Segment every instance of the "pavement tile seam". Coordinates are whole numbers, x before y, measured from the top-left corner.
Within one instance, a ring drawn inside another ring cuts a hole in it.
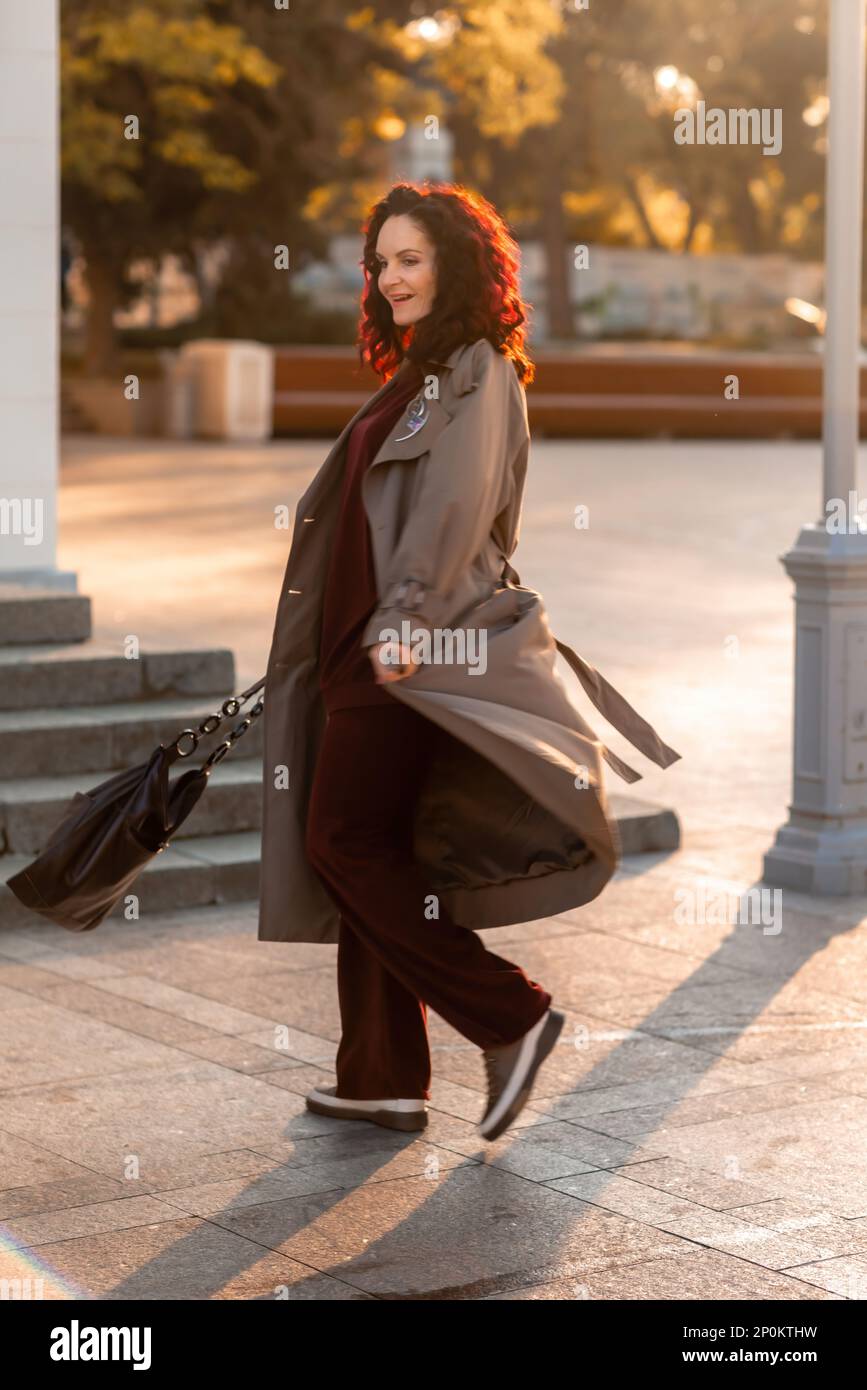
[[[339,1274],[321,1270],[294,1256],[290,1256],[249,1236],[202,1217],[191,1217],[187,1213],[181,1218],[173,1218],[160,1223],[153,1223],[153,1227],[174,1227],[180,1240],[196,1235],[205,1227],[211,1227],[222,1235],[230,1234],[240,1246],[254,1247],[267,1252],[269,1256],[275,1257],[290,1269],[301,1271],[310,1276],[323,1277],[350,1288],[354,1292],[362,1293],[371,1300],[379,1298],[376,1293],[364,1290],[348,1281]],[[25,1248],[38,1255],[44,1249],[51,1248],[53,1252],[62,1252],[62,1246],[76,1247],[94,1236],[124,1234],[124,1228],[103,1232],[97,1232],[90,1236],[74,1236]],[[142,1227],[125,1228],[138,1231]],[[108,1294],[100,1296],[106,1299],[111,1298]],[[239,1270],[243,1263],[238,1260]]]
[[[269,1085],[280,1086],[277,1080],[270,1081],[271,1068],[260,1073],[252,1072],[204,1057],[193,1048],[184,1047],[181,1042],[167,1042],[96,1019],[100,1026],[146,1041],[178,1054],[179,1061],[184,1058],[240,1076],[245,1076]],[[117,1067],[102,1066],[98,1072],[75,1073],[73,1077],[27,1083],[19,1086],[0,1086],[0,1095],[13,1098],[61,1086],[73,1087],[115,1077],[130,1069],[128,1060]],[[206,1038],[197,1038],[196,1042],[227,1040],[248,1041],[247,1035],[208,1031]],[[150,1062],[136,1061],[137,1074],[150,1071],[157,1072],[165,1070],[167,1059],[163,1057]],[[299,1065],[309,1064],[309,1059],[281,1050],[280,1058]],[[323,1037],[319,1039],[326,1048],[334,1048],[334,1040]],[[250,1042],[254,1046],[260,1046],[262,1051],[267,1054],[272,1049]],[[79,1018],[89,1016],[76,1014]]]
[[[602,1209],[593,1209],[603,1217],[617,1223],[619,1229],[623,1231],[640,1226],[644,1229],[653,1231],[663,1238],[663,1244],[654,1252],[657,1257],[668,1254],[678,1255],[687,1251],[688,1247],[707,1248],[676,1234],[658,1230],[645,1223]],[[551,1277],[548,1281],[563,1277],[563,1266],[545,1266],[539,1271],[514,1270],[494,1276],[490,1279],[475,1280],[471,1285],[460,1286],[462,1298],[473,1299],[479,1297],[478,1288],[492,1284],[500,1284],[503,1279],[517,1278],[523,1281],[539,1272],[547,1275],[550,1270]],[[588,1272],[618,1268],[636,1263],[626,1254],[622,1255],[599,1255],[589,1257],[591,1264],[587,1260],[577,1261],[565,1261],[566,1266],[571,1264],[576,1269]],[[415,1297],[432,1298],[449,1296],[454,1297],[454,1292],[448,1294],[446,1290],[425,1290],[422,1294],[385,1293],[380,1289],[377,1294],[381,1298],[411,1298]],[[591,1205],[578,1198],[571,1197],[570,1193],[561,1193],[557,1195],[569,1197],[574,1206],[592,1210]],[[235,1225],[224,1225],[212,1215],[209,1219],[211,1223],[218,1225],[223,1229],[236,1233]],[[249,1206],[242,1209],[245,1218],[255,1215],[257,1208]],[[307,1200],[302,1194],[298,1196],[282,1199],[288,1202]],[[259,1242],[270,1251],[276,1249],[261,1237]],[[405,1176],[391,1181],[407,1183],[414,1180]],[[335,1278],[332,1268],[318,1270]],[[514,1174],[500,1174],[504,1180],[514,1178]],[[245,1232],[246,1239],[256,1239]],[[671,1240],[666,1242],[666,1238],[670,1236]],[[345,1273],[348,1282],[352,1282]],[[280,1199],[276,1203],[266,1205],[276,1205]],[[365,1287],[360,1284],[356,1287]]]
[[[134,1004],[136,1008],[151,1013],[156,1017],[174,1021],[180,1021],[201,1029],[204,1036],[218,1037],[231,1036],[208,1025],[185,1020],[178,1014],[151,1004],[132,1000],[120,1000],[116,994],[107,990],[100,990],[98,982],[93,981],[75,983],[75,988],[91,989],[105,996],[106,1001],[112,1000],[120,1006]],[[22,990],[33,1001],[51,1005],[52,1008],[61,1009],[82,1018],[92,1018],[108,1027],[115,1027],[124,1032],[153,1040],[152,1035],[135,1027],[133,1020],[122,1026],[104,1019],[82,1005],[77,1007],[73,1002],[60,1003],[50,997],[52,990],[56,987],[52,986],[37,992]],[[67,988],[71,982],[65,978],[57,988]]]
[[[723,1246],[715,1244],[712,1235],[686,1234],[673,1228],[664,1222],[660,1224],[652,1221],[645,1221],[635,1215],[623,1218],[641,1225],[661,1237],[670,1235],[690,1243],[696,1247],[713,1250],[723,1253],[734,1254]],[[776,1273],[784,1273],[799,1266],[797,1264],[789,1265],[768,1264],[757,1258],[751,1259],[745,1254],[735,1255],[745,1263],[762,1270],[771,1270]],[[611,1216],[624,1216],[615,1209],[590,1201],[589,1204]],[[818,1262],[815,1253],[810,1258],[799,1263],[804,1265]],[[828,1256],[829,1261],[840,1256]],[[550,1182],[542,1186],[554,1186]],[[576,1200],[585,1201],[588,1199],[580,1198]]]
[[[117,1191],[115,1195],[121,1199],[131,1196],[161,1196],[164,1190],[171,1190],[162,1186],[167,1179],[130,1179],[118,1180],[77,1160],[76,1165],[82,1170],[78,1178],[42,1183],[39,1188],[46,1188],[45,1197],[51,1202],[53,1189],[64,1189],[72,1182],[88,1179],[101,1183],[112,1184],[118,1189],[122,1183],[128,1190],[123,1192]],[[251,1161],[267,1159],[272,1162],[270,1156],[258,1154],[250,1149],[215,1150],[201,1157],[203,1162],[216,1158],[240,1156],[248,1153]],[[62,1201],[58,1204],[39,1205],[26,1214],[42,1214],[54,1211],[65,1211],[93,1204],[87,1201]],[[12,1187],[0,1188],[0,1198],[31,1190],[31,1184],[18,1184]],[[255,1164],[250,1171],[236,1176],[257,1176],[261,1171],[261,1167]],[[192,1178],[189,1174],[184,1180],[189,1183]],[[30,1147],[40,1147],[29,1140]]]
[[[610,1172],[612,1179],[619,1178],[639,1189],[644,1187],[663,1194],[672,1200],[702,1211],[711,1216],[728,1218],[730,1222],[737,1223],[751,1232],[766,1232],[768,1236],[788,1234],[792,1231],[812,1231],[813,1236],[821,1236],[822,1231],[833,1231],[832,1221],[851,1222],[858,1219],[841,1217],[829,1209],[813,1212],[816,1220],[804,1219],[775,1226],[764,1226],[740,1213],[751,1211],[751,1207],[731,1208],[715,1207],[696,1198],[680,1198],[677,1194],[665,1189],[655,1188],[633,1172],[622,1174],[612,1170],[600,1170],[595,1174],[577,1174],[578,1182],[600,1177],[602,1171]],[[542,1180],[542,1185],[553,1187],[557,1190],[569,1190],[565,1187],[556,1185],[576,1181],[576,1174],[562,1178]],[[607,1206],[603,1200],[595,1201],[593,1197],[574,1193],[583,1200],[617,1214],[624,1214],[617,1206]],[[862,1235],[853,1232],[853,1239],[863,1240],[865,1254],[867,1254],[867,1231]],[[768,1199],[763,1203],[754,1203],[755,1207],[772,1204],[778,1199]],[[651,1221],[646,1223],[655,1227],[657,1223]],[[854,1250],[847,1253],[858,1253]]]
[[[175,1219],[179,1209],[171,1207],[168,1203],[159,1203],[166,1207],[166,1216],[161,1220],[148,1219],[133,1222],[128,1225],[115,1225],[101,1230],[54,1237],[43,1235],[33,1240],[20,1239],[14,1235],[15,1222],[7,1223],[7,1229],[14,1232],[6,1238],[13,1242],[16,1250],[32,1250],[38,1247],[45,1247],[61,1244],[66,1241],[85,1238],[89,1235],[114,1234],[135,1230],[145,1227],[152,1229]],[[118,1199],[118,1202],[140,1200],[132,1197]]]
[[[648,1111],[647,1124],[625,1133],[665,1133],[666,1129],[691,1128],[713,1123],[722,1118],[745,1119],[752,1115],[771,1114],[776,1110],[785,1109],[788,1114],[792,1106],[802,1107],[825,1104],[829,1090],[832,1097],[857,1097],[859,1093],[846,1089],[835,1090],[830,1087],[816,1088],[821,1094],[811,1094],[800,1100],[791,1096],[782,1101],[777,1097],[766,1104],[746,1110],[738,1109],[700,1116],[678,1113],[678,1098],[655,1105],[638,1104],[609,1110],[592,1112],[592,1117],[601,1123],[610,1117],[613,1123],[616,1116],[630,1116],[635,1112]],[[695,1097],[695,1104],[724,1101],[727,1096],[738,1096],[750,1091],[760,1091],[765,1088],[762,1084],[755,1086],[737,1086]],[[562,1100],[572,1093],[546,1099]],[[619,1130],[613,1137],[624,1137]],[[683,1101],[690,1101],[688,1095]],[[602,1128],[603,1133],[610,1132]]]
[[[32,1139],[29,1134],[20,1134],[0,1124],[0,1134],[5,1135],[10,1139],[26,1142],[31,1149],[37,1150],[63,1162],[72,1164],[85,1171],[92,1177],[105,1178],[111,1176],[93,1168],[77,1159],[71,1159],[65,1154],[51,1148],[43,1142]],[[15,1188],[5,1189],[0,1186],[0,1192],[7,1191],[14,1191]]]
[[[768,1278],[768,1284],[791,1283],[813,1291],[819,1287],[801,1279],[792,1279],[788,1273],[768,1269],[764,1266],[758,1266],[730,1252],[717,1250],[707,1246],[698,1246],[690,1251],[683,1251],[673,1258],[678,1260],[682,1258],[695,1261],[703,1260],[710,1256],[715,1257],[733,1267],[741,1264],[763,1276],[774,1276]],[[669,1261],[672,1257],[651,1255],[618,1267],[624,1269],[635,1269]],[[757,1296],[752,1290],[738,1295],[727,1295],[725,1291],[721,1290],[714,1293],[714,1298],[723,1301],[754,1301]],[[679,1296],[683,1298],[689,1297],[685,1292]],[[831,1295],[836,1300],[841,1296]]]

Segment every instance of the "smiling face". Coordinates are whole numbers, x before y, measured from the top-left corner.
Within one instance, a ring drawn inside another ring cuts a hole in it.
[[[436,248],[423,229],[405,213],[386,218],[377,238],[376,257],[379,267],[378,288],[390,304],[395,324],[404,328],[425,316],[432,310],[436,294]]]

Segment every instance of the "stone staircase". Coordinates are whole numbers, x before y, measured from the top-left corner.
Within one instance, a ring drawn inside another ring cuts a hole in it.
[[[8,879],[38,854],[76,791],[88,791],[121,769],[145,761],[160,741],[168,745],[183,728],[195,727],[237,690],[232,652],[224,649],[149,651],[134,660],[124,657],[116,645],[92,638],[90,601],[86,596],[0,584],[0,929],[45,921],[25,908],[5,885]],[[167,850],[155,856],[135,882],[141,913],[257,898],[260,849],[262,722],[258,718],[226,757],[213,769],[204,795]],[[172,780],[203,759],[250,710],[256,697],[211,735],[201,738],[196,753],[172,766]],[[123,900],[109,916],[123,916]]]

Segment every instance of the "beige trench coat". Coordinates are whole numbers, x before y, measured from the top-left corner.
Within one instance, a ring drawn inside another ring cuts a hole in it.
[[[551,635],[542,597],[521,583],[509,562],[517,543],[530,439],[524,390],[513,364],[483,339],[454,350],[405,411],[366,471],[361,492],[369,522],[379,603],[361,639],[366,647],[410,621],[413,633],[465,628],[486,644],[486,668],[432,661],[386,690],[450,733],[417,801],[413,842],[430,890],[457,922],[475,930],[543,918],[594,899],[615,872],[622,848],[609,810],[602,772],[603,758],[628,782],[641,776],[607,749],[584,720],[554,667],[558,648],[575,671],[591,700],[626,738],[662,768],[680,758],[592,667]],[[263,815],[259,940],[336,942],[339,914],[304,852],[306,814],[325,716],[318,684],[318,655],[324,587],[347,441],[351,426],[402,378],[406,363],[350,419],[297,506],[293,536],[275,620],[264,694]]]

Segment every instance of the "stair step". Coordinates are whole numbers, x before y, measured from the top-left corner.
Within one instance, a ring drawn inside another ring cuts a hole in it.
[[[166,698],[54,709],[46,707],[0,712],[0,766],[6,778],[25,778],[125,768],[145,761],[159,743],[169,744],[183,728],[196,726],[211,712],[218,712],[227,697],[226,689],[196,697],[194,705],[189,698]],[[220,727],[211,734],[201,738],[195,756],[184,760],[186,768],[201,760],[201,753],[208,754],[249,712],[256,701],[252,696],[234,718],[224,718]],[[227,758],[260,756],[262,751],[262,717],[255,719],[237,747]]]
[[[149,861],[129,890],[138,900],[138,916],[173,909],[190,908],[257,899],[259,894],[259,869],[261,838],[259,832],[195,837],[172,844]],[[33,855],[7,855],[0,858],[0,930],[51,924],[25,907],[6,886],[7,880],[29,863]],[[114,908],[105,920],[124,919],[128,894]]]
[[[674,810],[656,803],[641,800],[628,794],[611,793],[608,798],[611,814],[616,819],[621,838],[623,855],[628,855],[677,849],[681,843],[680,823]]]
[[[185,649],[142,652],[137,659],[126,658],[120,650],[121,642],[91,640],[73,645],[67,642],[40,646],[31,643],[0,647],[0,710],[27,710],[32,708],[104,704],[115,701],[148,699],[155,696],[208,694],[216,689],[222,689],[221,703],[234,689],[234,656],[230,649]]]
[[[261,833],[256,831],[194,836],[173,840],[170,847],[150,860],[131,888],[139,900],[139,917],[151,912],[253,900],[259,897]],[[665,807],[618,794],[609,797],[612,812],[616,817],[626,855],[676,848],[681,840],[677,814]],[[0,930],[41,923],[43,919],[26,909],[5,885],[8,879],[29,863],[34,854],[8,854],[0,857]],[[124,917],[125,909],[123,898],[106,920]],[[204,800],[214,795],[213,787],[207,788]],[[217,769],[226,769],[228,758]]]
[[[88,639],[92,631],[90,598],[83,594],[59,592],[53,589],[32,587],[21,584],[0,583],[0,648],[8,645],[57,642],[65,644]]]
[[[19,854],[35,857],[46,843],[77,791],[90,791],[117,771],[104,769],[98,772],[0,780],[0,847],[0,853]],[[173,841],[225,833],[256,831],[261,827],[262,769],[261,758],[239,756],[244,748],[243,740],[234,751],[213,768],[205,792],[187,820],[179,829]],[[172,781],[186,770],[187,759],[175,764],[170,775]],[[6,861],[0,856],[0,870]],[[252,730],[244,738],[252,737]]]

